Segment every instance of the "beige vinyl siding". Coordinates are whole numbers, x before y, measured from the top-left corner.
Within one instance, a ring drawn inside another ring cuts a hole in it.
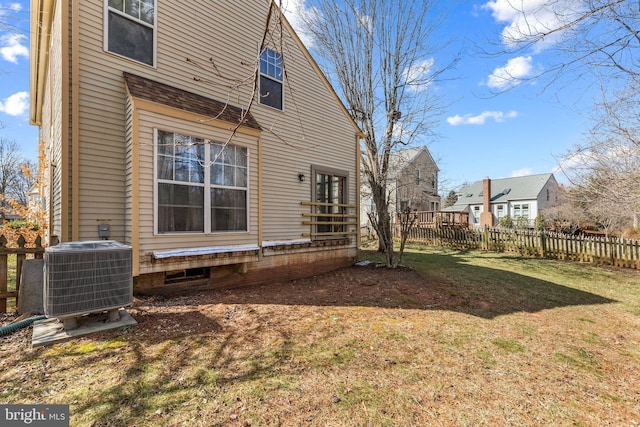
[[[279,112],[260,104],[252,111],[261,125],[273,130],[273,134],[265,131],[264,160],[265,177],[263,193],[264,207],[264,240],[298,239],[311,228],[302,224],[302,212],[309,212],[309,207],[300,206],[300,201],[312,201],[311,165],[342,170],[348,173],[348,203],[356,205],[356,142],[354,129],[323,82],[316,75],[303,53],[294,47],[293,39],[285,34],[284,64],[288,78],[285,82],[285,112]],[[298,181],[298,173],[304,173],[306,178],[303,183]]]
[[[139,193],[140,215],[139,219],[140,235],[140,250],[141,254],[157,250],[214,246],[245,245],[257,245],[258,227],[258,155],[258,140],[256,136],[237,135],[232,142],[239,146],[247,147],[249,151],[249,228],[249,232],[189,233],[161,234],[154,234],[154,145],[154,128],[186,135],[210,139],[217,142],[226,142],[229,132],[205,124],[192,122],[168,117],[160,114],[139,110],[139,163],[138,167],[139,177]]]
[[[79,147],[80,175],[75,182],[79,187],[80,239],[97,238],[97,219],[110,219],[112,239],[128,242],[131,218],[125,212],[131,205],[127,200],[128,158],[126,124],[127,109],[122,71],[135,74],[244,108],[249,105],[251,85],[230,89],[231,82],[216,75],[207,61],[212,57],[219,72],[226,78],[249,78],[253,73],[269,4],[267,0],[248,2],[159,0],[157,7],[157,69],[103,51],[103,0],[80,2],[78,22],[81,34],[79,48]],[[285,112],[253,103],[252,112],[262,127],[263,173],[262,195],[264,240],[298,239],[310,228],[302,225],[302,212],[309,211],[299,203],[311,200],[311,165],[344,170],[349,174],[349,203],[356,204],[356,131],[339,105],[292,38],[286,36],[283,51],[288,79],[285,83]],[[151,146],[141,142],[151,138],[153,128],[168,122],[177,131],[207,137],[210,126],[177,121],[146,113],[140,115],[140,250],[198,245],[257,243],[257,183],[253,181],[257,175],[257,146],[245,136],[234,137],[234,143],[251,144],[252,179],[251,188],[251,232],[243,237],[234,233],[196,242],[192,237],[153,236],[152,165],[148,162]],[[204,70],[188,63],[188,57],[204,65]],[[299,183],[298,173],[304,173],[307,179]],[[194,76],[200,77],[210,82],[195,82]]]
[[[60,237],[62,230],[62,196],[61,192],[62,186],[62,130],[64,117],[62,106],[62,63],[61,48],[62,44],[61,21],[61,3],[57,2],[52,23],[51,52],[49,71],[52,75],[47,76],[47,80],[45,84],[46,91],[53,96],[50,104],[52,111],[48,123],[43,123],[42,128],[46,134],[50,132],[50,137],[47,152],[52,171],[50,186],[52,187],[52,196],[49,207],[52,213],[49,234]]]

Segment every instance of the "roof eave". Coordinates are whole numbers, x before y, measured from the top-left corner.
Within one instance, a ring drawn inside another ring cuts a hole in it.
[[[35,125],[41,125],[42,115],[42,100],[46,78],[45,74],[48,67],[48,49],[50,41],[53,13],[54,0],[31,0],[30,3],[30,99],[30,124]]]

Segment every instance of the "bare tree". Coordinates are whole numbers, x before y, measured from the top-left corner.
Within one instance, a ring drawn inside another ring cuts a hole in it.
[[[640,82],[632,82],[625,90],[616,92],[611,101],[604,101],[597,110],[599,114],[586,142],[567,153],[563,161],[565,174],[576,188],[573,194],[586,213],[603,224],[607,223],[613,228],[628,226],[638,227],[640,211]]]
[[[366,135],[362,141],[362,170],[376,208],[369,216],[379,238],[379,249],[385,252],[387,266],[394,266],[393,241],[389,208],[390,198],[388,185],[390,153],[399,147],[412,144],[415,140],[432,133],[435,118],[441,113],[443,100],[433,86],[446,70],[451,69],[455,60],[442,64],[437,63],[434,57],[444,46],[435,42],[434,37],[443,18],[442,9],[437,9],[436,0],[414,0],[398,2],[387,0],[346,0],[342,2],[314,0],[311,12],[303,15],[326,70],[336,85],[351,115]]]
[[[26,162],[22,154],[19,150],[19,145],[13,140],[9,140],[5,138],[0,138],[0,222],[5,219],[7,209],[10,205],[9,201],[21,193],[17,190],[23,185],[25,178],[23,170],[23,166]]]
[[[549,84],[555,84],[563,78],[568,78],[571,83],[582,80],[585,74],[592,73],[602,81],[607,83],[619,78],[623,85],[632,80],[640,78],[639,58],[640,54],[640,10],[637,0],[548,0],[540,2],[526,2],[518,0],[500,0],[489,3],[486,7],[493,9],[496,19],[509,24],[503,30],[501,36],[504,50],[500,49],[500,54],[509,53],[534,54],[544,50],[551,52],[545,69],[540,71],[535,77],[546,75],[550,77]],[[518,80],[518,76],[510,75],[504,79]]]

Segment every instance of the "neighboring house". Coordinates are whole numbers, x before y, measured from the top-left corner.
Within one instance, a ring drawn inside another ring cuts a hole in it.
[[[486,177],[483,181],[478,181],[462,188],[458,195],[458,199],[455,205],[444,209],[445,212],[468,212],[470,225],[476,227],[497,225],[504,216],[509,215],[516,222],[520,217],[527,221],[529,226],[533,227],[535,218],[546,209],[556,206],[560,203],[560,195],[559,186],[552,173],[492,180]]]
[[[197,2],[182,0],[120,0],[62,1],[34,0],[31,4],[31,123],[40,126],[40,138],[46,146],[49,181],[45,191],[50,233],[61,241],[88,241],[106,237],[132,246],[137,290],[181,290],[172,283],[192,279],[196,285],[231,286],[308,276],[353,263],[357,255],[357,210],[359,194],[358,143],[362,134],[302,43],[272,0],[223,1]]]
[[[397,212],[402,212],[408,208],[414,211],[429,211],[434,212],[440,210],[441,198],[438,193],[438,176],[439,170],[432,156],[426,147],[418,147],[401,150],[391,153],[389,161],[389,183],[388,187],[389,201],[389,212],[394,222]],[[363,179],[362,189],[361,220],[362,225],[368,224],[367,212],[375,212],[375,206],[371,197],[368,183]]]

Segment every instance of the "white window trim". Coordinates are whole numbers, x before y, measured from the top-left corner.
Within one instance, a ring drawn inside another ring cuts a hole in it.
[[[282,53],[268,47],[264,47],[263,51],[259,51],[258,64],[259,77],[264,77],[270,80],[280,83],[282,86],[282,109],[279,109],[270,105],[262,103],[260,98],[261,96],[261,89],[260,85],[261,79],[258,79],[258,104],[276,111],[285,112],[285,87],[284,64],[283,57]],[[279,54],[281,58],[282,76],[282,80],[278,80],[266,74],[261,72],[261,61],[262,53],[267,49]]]
[[[125,13],[116,9],[111,9],[108,4],[108,0],[104,0],[103,23],[103,48],[104,52],[117,57],[148,67],[157,68],[157,27],[158,29],[157,20],[157,14],[158,0],[154,0],[153,25]],[[109,28],[108,19],[110,11],[131,20],[132,21],[150,28],[153,28],[153,64],[148,64],[126,56],[110,51],[108,46],[109,36]]]
[[[166,232],[159,232],[158,225],[158,203],[159,199],[158,194],[158,183],[166,183],[175,184],[176,181],[158,179],[157,175],[158,171],[157,159],[157,155],[158,128],[153,128],[153,218],[154,236],[219,235],[240,234],[245,235],[250,234],[251,230],[250,214],[251,210],[251,149],[245,145],[239,144],[231,144],[239,147],[246,148],[247,152],[247,187],[211,186],[210,179],[209,166],[206,166],[204,175],[205,183],[189,183],[185,182],[180,184],[197,186],[205,188],[204,195],[204,231]],[[211,199],[210,188],[225,188],[246,190],[246,218],[247,230],[233,230],[211,231]],[[180,131],[174,130],[168,127],[164,127],[162,131],[178,134],[195,138],[200,138],[206,141],[218,142],[210,138],[194,133],[187,135]],[[205,165],[207,165],[210,158],[210,148],[205,150]],[[211,144],[205,143],[208,148]]]

